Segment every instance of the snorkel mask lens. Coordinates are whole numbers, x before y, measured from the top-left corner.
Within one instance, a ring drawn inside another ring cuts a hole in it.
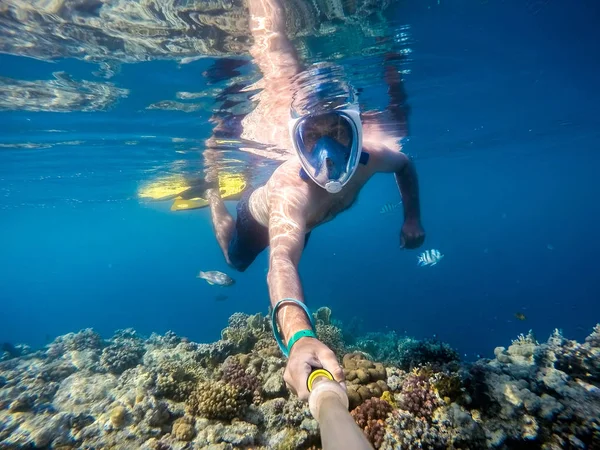
[[[317,184],[332,193],[339,192],[353,174],[359,161],[361,149],[360,119],[357,110],[335,110],[328,112],[307,116],[297,119],[293,119],[290,124],[290,130],[293,142],[305,171]]]

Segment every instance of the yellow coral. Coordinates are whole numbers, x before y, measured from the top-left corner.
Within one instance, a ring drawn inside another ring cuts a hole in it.
[[[380,398],[388,403],[395,409],[397,409],[397,404],[390,391],[384,391]]]
[[[178,440],[183,441],[190,441],[194,438],[195,434],[194,424],[195,420],[187,415],[176,420],[175,421],[172,426],[172,433]]]
[[[110,421],[114,427],[118,428],[122,426],[125,421],[126,415],[126,409],[122,406],[117,406],[111,411],[110,416]]]

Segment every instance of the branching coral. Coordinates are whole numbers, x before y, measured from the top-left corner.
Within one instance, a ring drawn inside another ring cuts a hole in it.
[[[572,376],[596,382],[600,381],[600,353],[599,348],[595,346],[600,339],[596,333],[597,326],[592,334],[587,338],[585,343],[581,344],[571,340],[563,339],[560,341],[555,337],[550,339],[546,345],[541,347],[536,356],[540,361],[552,362],[555,368]]]
[[[203,367],[210,368],[214,368],[225,360],[230,354],[234,354],[236,350],[235,346],[232,342],[221,340],[210,344],[196,344],[195,349],[195,360],[199,362]]]
[[[148,344],[164,347],[174,347],[178,345],[182,340],[182,338],[176,335],[176,333],[170,330],[163,335],[159,335],[153,332],[147,341]]]
[[[262,357],[282,357],[283,355],[276,342],[272,335],[270,335],[265,337],[258,340],[254,347],[253,352],[255,352]]]
[[[442,399],[447,403],[455,402],[463,393],[463,389],[460,377],[456,374],[439,372],[434,374],[430,380],[439,396]]]
[[[269,334],[269,327],[267,319],[260,314],[251,316],[241,313],[235,313],[229,318],[228,327],[222,330],[221,334],[222,340],[229,342],[234,346],[237,352],[245,353],[252,350],[257,341],[265,337]]]
[[[65,352],[70,351],[97,350],[101,349],[104,344],[102,338],[93,329],[89,328],[80,331],[77,333],[69,333],[63,336],[58,337],[47,347],[46,356],[50,359],[55,359],[61,357]]]
[[[353,410],[351,414],[357,424],[363,431],[375,449],[379,449],[383,441],[385,421],[393,409],[389,403],[379,398],[374,397],[367,400],[362,404]]]
[[[415,416],[406,411],[401,410],[397,410],[392,412],[386,421],[384,435],[380,449],[387,450],[408,449],[406,450],[421,449],[441,450],[447,448],[447,437],[444,431],[430,425],[427,420]]]
[[[440,401],[426,374],[419,373],[418,371],[413,371],[407,376],[402,385],[401,392],[401,399],[399,405],[402,409],[407,411],[420,418],[430,419],[433,413],[434,409],[440,405]]]
[[[237,358],[230,357],[223,366],[223,373],[222,380],[238,388],[246,401],[250,402],[259,403],[261,399],[261,388],[259,379],[254,375],[247,372]]]
[[[329,347],[336,355],[339,358],[345,354],[346,350],[341,329],[333,325],[325,325],[319,322],[316,327],[317,335],[320,341]]]
[[[311,417],[308,407],[307,403],[301,401],[296,398],[290,398],[283,406],[282,416],[286,425],[293,427],[300,426],[303,421],[304,420]]]
[[[177,361],[165,361],[160,363],[156,371],[156,379],[155,383],[156,391],[156,395],[178,401],[182,401],[186,399],[196,386],[201,377],[202,373],[197,368],[192,365]]]
[[[592,332],[585,340],[585,342],[593,348],[600,348],[600,324],[597,324],[594,328]]]
[[[223,381],[215,382],[199,382],[186,400],[186,412],[191,415],[205,417],[211,419],[217,419],[230,420],[243,414],[247,406],[247,403],[241,390],[234,386]]]
[[[143,347],[132,340],[124,340],[110,345],[103,349],[100,359],[101,365],[110,372],[116,374],[120,374],[126,370],[134,367],[140,363],[145,351]]]

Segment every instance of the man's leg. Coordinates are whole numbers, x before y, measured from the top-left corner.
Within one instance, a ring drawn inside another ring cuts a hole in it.
[[[210,204],[211,218],[214,232],[219,245],[228,264],[231,264],[229,257],[228,250],[235,228],[235,221],[231,214],[227,210],[224,202],[219,193],[218,189],[207,189],[206,194]]]

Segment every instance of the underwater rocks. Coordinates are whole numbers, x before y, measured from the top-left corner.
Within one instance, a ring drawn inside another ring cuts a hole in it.
[[[394,331],[385,333],[371,332],[357,338],[355,345],[356,349],[366,353],[371,359],[407,370],[427,364],[441,370],[456,368],[460,359],[458,353],[447,344],[438,340],[432,339],[419,340],[408,337],[399,337]]]
[[[565,339],[557,329],[545,344],[539,344],[532,335],[520,336],[506,349],[502,347],[496,348],[494,361],[481,360],[470,368],[467,387],[472,400],[471,406],[477,409],[481,420],[485,425],[489,446],[511,448],[521,442],[531,442],[532,446],[541,444],[547,449],[572,448],[600,448],[600,388],[598,384],[600,373],[600,347],[597,342],[599,327],[582,344]]]
[[[252,316],[238,313],[231,318],[221,340],[211,344],[196,344],[171,332],[144,339],[130,329],[118,331],[107,341],[89,329],[59,337],[44,350],[12,355],[0,364],[0,449],[36,448],[136,448],[149,450],[265,448],[278,450],[320,448],[319,430],[306,405],[289,392],[283,380],[285,361],[271,335],[268,320],[260,314]],[[333,332],[340,347],[350,351],[342,356],[352,415],[375,449],[523,449],[600,448],[600,325],[582,344],[565,338],[556,330],[546,343],[539,343],[531,333],[495,350],[495,358],[461,366],[454,351],[441,342],[398,339],[393,333],[359,336],[351,342],[343,339],[343,326],[331,321],[331,310],[323,309],[315,316],[319,327]]]

